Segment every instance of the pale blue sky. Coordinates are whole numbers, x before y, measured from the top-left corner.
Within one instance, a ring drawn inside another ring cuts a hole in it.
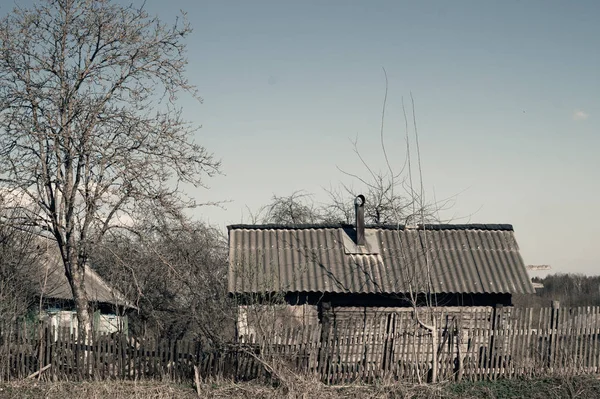
[[[554,272],[580,272],[597,275],[600,264],[599,178],[600,162],[596,154],[600,149],[600,3],[596,1],[436,1],[414,2],[386,1],[147,1],[148,10],[170,20],[178,9],[186,10],[195,30],[189,41],[189,75],[205,100],[203,105],[182,101],[188,119],[203,125],[197,140],[222,159],[225,176],[210,180],[210,191],[195,190],[198,200],[231,200],[226,210],[202,208],[196,216],[221,226],[241,222],[247,204],[252,210],[267,202],[273,194],[284,195],[300,189],[315,193],[315,200],[326,200],[321,188],[348,181],[335,167],[361,174],[349,140],[358,136],[360,150],[375,168],[384,168],[378,143],[384,84],[382,66],[389,74],[389,95],[386,137],[398,168],[403,162],[401,98],[412,91],[416,101],[425,184],[431,198],[434,188],[437,198],[459,194],[455,206],[443,216],[460,222],[513,223],[526,264],[552,264]]]
[[[230,200],[225,209],[201,208],[195,216],[222,227],[242,221],[246,205],[255,210],[274,194],[285,195],[299,189],[314,193],[316,202],[327,199],[321,188],[349,181],[337,168],[361,174],[349,140],[358,137],[360,151],[375,169],[384,168],[378,142],[384,86],[383,66],[390,77],[385,140],[397,168],[404,161],[401,97],[415,96],[425,185],[431,200],[434,188],[437,198],[459,194],[453,208],[441,216],[458,222],[513,223],[526,264],[551,264],[554,272],[579,272],[598,275],[600,263],[600,180],[600,161],[596,155],[600,150],[600,1],[238,1],[146,0],[146,10],[172,22],[179,8],[186,11],[195,30],[189,40],[189,76],[204,99],[202,106],[185,97],[181,102],[187,119],[203,126],[196,139],[222,160],[225,175],[209,180],[210,190],[192,190],[198,201]],[[357,192],[362,190],[359,182],[353,182]]]

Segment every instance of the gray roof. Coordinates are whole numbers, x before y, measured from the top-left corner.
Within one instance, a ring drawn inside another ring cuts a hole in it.
[[[73,300],[72,291],[65,275],[64,266],[59,262],[54,259],[48,259],[40,269],[32,283],[35,286],[36,292],[41,292],[45,298],[68,300]],[[85,272],[85,286],[89,301],[94,302],[112,304],[135,308],[119,291],[111,287],[92,269],[88,267]]]
[[[413,229],[402,226],[366,226],[366,246],[355,246],[355,228],[348,225],[312,225],[292,226],[270,225],[229,225],[229,293],[297,292],[340,293],[399,293],[420,292],[447,293],[534,293],[518,248],[511,225],[472,225],[428,225]]]

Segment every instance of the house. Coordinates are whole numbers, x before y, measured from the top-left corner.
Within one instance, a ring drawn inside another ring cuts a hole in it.
[[[228,225],[229,243],[229,262],[228,291],[240,304],[238,331],[246,331],[257,321],[248,320],[247,307],[259,304],[286,304],[290,315],[299,322],[313,323],[325,309],[411,308],[415,305],[430,305],[449,308],[511,306],[513,293],[535,293],[521,257],[512,226],[505,224],[434,224],[414,226],[364,226],[364,197],[359,195],[356,207],[356,225],[335,224],[295,225]]]
[[[77,317],[72,292],[64,271],[64,267],[58,259],[47,258],[38,271],[30,276],[31,283],[38,294],[39,303],[42,308],[37,307],[36,312],[41,310],[40,318],[46,321],[51,328],[68,328],[70,333],[77,333]],[[92,323],[94,331],[103,333],[128,332],[128,323],[126,311],[135,308],[119,291],[113,288],[106,282],[92,269],[88,267],[85,272],[85,287],[91,307],[94,311]]]

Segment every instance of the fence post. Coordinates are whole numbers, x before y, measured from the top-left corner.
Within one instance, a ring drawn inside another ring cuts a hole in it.
[[[329,356],[328,355],[330,335],[332,311],[331,310],[331,303],[327,302],[322,302],[320,308],[321,323],[322,327],[321,332],[319,353],[318,360],[318,369],[322,377],[327,374],[327,364]]]
[[[496,379],[497,375],[499,373],[501,354],[502,354],[503,338],[501,338],[500,333],[502,327],[502,323],[503,305],[498,303],[494,308],[493,314],[492,325],[490,349],[489,367],[491,368],[491,375],[492,379]]]
[[[550,326],[549,332],[550,336],[549,337],[548,360],[548,368],[552,370],[553,366],[553,358],[555,354],[554,352],[555,350],[554,348],[558,333],[558,314],[560,310],[560,301],[552,301],[552,308]]]

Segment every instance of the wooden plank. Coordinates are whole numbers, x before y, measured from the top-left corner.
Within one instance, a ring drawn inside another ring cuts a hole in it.
[[[574,321],[578,334],[576,341],[577,350],[576,363],[576,369],[578,373],[584,372],[586,366],[585,362],[586,334],[586,307],[578,307],[577,309],[578,317]]]
[[[353,319],[345,318],[344,319],[340,318],[338,322],[341,335],[340,346],[338,350],[340,363],[339,374],[339,383],[348,383],[352,378],[352,362],[351,358],[352,348],[356,327]]]
[[[549,335],[550,324],[549,313],[551,309],[547,307],[540,309],[539,327],[538,329],[539,337],[537,346],[539,347],[538,354],[539,355],[536,369],[538,372],[542,372],[548,368],[549,358],[548,360],[549,352]]]
[[[566,313],[563,306],[562,308],[555,309],[555,314],[553,322],[554,323],[552,331],[552,339],[551,358],[552,370],[557,370],[560,366],[558,360],[561,354],[564,354],[564,351],[561,351],[560,343],[563,338],[564,332],[561,330],[563,326],[567,327],[569,318],[567,316],[568,308]],[[567,341],[569,340],[564,340],[566,345],[571,343]]]
[[[594,373],[598,372],[594,364],[594,350],[596,339],[596,327],[598,323],[597,318],[595,305],[590,307],[589,321],[590,325],[589,326],[590,339],[589,358],[588,363],[590,368],[590,372]]]
[[[480,335],[479,365],[478,380],[484,380],[488,378],[490,353],[490,349],[489,349],[492,320],[493,315],[489,315],[488,312],[482,311],[482,317],[480,321],[479,331]]]
[[[103,352],[102,338],[102,333],[99,332],[97,335],[97,341],[95,344],[95,351],[94,378],[103,378],[102,374],[103,370],[103,358],[102,360]]]
[[[470,367],[470,371],[471,381],[475,381],[479,380],[480,344],[482,339],[480,330],[481,320],[481,311],[476,310],[472,317],[474,317],[473,322],[472,340],[470,348]]]
[[[551,371],[554,370],[557,354],[558,342],[560,337],[559,328],[559,320],[562,312],[558,301],[553,301],[552,312],[551,316],[550,345],[550,356],[549,362]]]
[[[194,371],[193,366],[195,364],[193,360],[193,347],[191,339],[186,339],[184,345],[182,345],[183,356],[182,361],[182,383],[188,376],[190,377],[194,375]],[[233,350],[232,353],[232,365],[231,370],[233,374],[228,377],[231,379],[235,379],[237,372],[237,351]]]
[[[70,360],[72,361],[71,366],[71,378],[74,378],[76,380],[80,380],[81,356],[81,343],[83,334],[78,331],[77,329],[77,333],[73,332],[70,336],[70,340],[71,354]]]
[[[359,381],[364,382],[367,376],[368,372],[367,355],[368,357],[367,338],[367,332],[365,326],[361,323],[357,323],[358,331],[359,344],[357,347],[357,359],[359,362],[359,376],[358,374]]]
[[[488,376],[491,381],[495,379],[497,351],[496,352],[498,334],[497,329],[498,329],[497,322],[498,316],[495,308],[492,314],[492,324],[490,329],[489,344]]]
[[[542,345],[542,337],[541,324],[542,314],[545,308],[540,308],[532,310],[532,328],[532,335],[530,341],[530,350],[532,355],[531,370],[530,377],[533,377],[534,373],[542,367],[541,359]]]
[[[82,354],[82,366],[79,372],[80,378],[83,380],[88,378],[89,372],[90,358],[92,354],[91,346],[93,342],[93,331],[90,336],[86,336],[86,340],[80,344],[82,344],[81,350]]]
[[[164,338],[159,340],[159,346],[158,344],[159,350],[159,374],[160,378],[164,377],[166,375],[167,357],[167,347],[168,343],[166,339],[165,340]]]
[[[502,337],[503,335],[500,363],[500,368],[499,373],[501,378],[510,378],[510,374],[512,373],[511,357],[513,352],[512,347],[513,336],[516,325],[515,314],[515,309],[511,307],[506,307],[504,311],[504,317],[502,327]]]
[[[384,315],[383,314],[383,319],[380,334],[381,332],[381,336],[380,340],[381,344],[380,365],[380,378],[385,378],[388,373],[388,366],[389,362],[388,358],[389,348],[389,331],[391,327],[392,319],[391,321],[392,313],[386,311]]]
[[[572,373],[577,373],[580,369],[580,356],[581,328],[581,315],[579,306],[571,309],[572,312],[569,316],[567,322],[570,327],[571,331],[570,336],[571,342],[571,349],[569,353],[565,354],[569,357],[570,369]],[[568,310],[564,313],[569,313]]]
[[[118,342],[109,334],[107,334],[107,339],[110,345],[110,357],[109,364],[111,365],[109,369],[110,371],[110,376],[114,378],[118,379],[120,374],[120,368],[119,359],[120,359],[118,351]]]
[[[574,357],[575,361],[574,364],[575,372],[581,372],[583,369],[582,359],[583,359],[582,353],[583,349],[582,343],[584,339],[584,308],[580,307],[577,307],[575,313],[576,313],[576,317],[573,321],[574,328],[576,336],[575,339],[575,350]]]
[[[329,374],[330,383],[334,384],[338,384],[341,376],[340,363],[339,361],[342,347],[346,332],[344,329],[340,329],[336,322],[334,325],[334,334],[332,342],[332,347],[331,354],[330,365],[329,369],[330,375]]]
[[[490,312],[482,312],[485,316],[481,320],[480,332],[482,337],[481,342],[483,349],[484,355],[481,363],[482,371],[481,369],[480,379],[485,380],[489,379],[491,367],[490,368],[491,360],[490,338],[492,333],[493,314],[490,310]]]
[[[598,320],[596,312],[597,307],[593,306],[590,309],[590,318],[591,316],[590,325],[590,339],[589,358],[588,362],[590,369],[590,373],[595,373],[598,371],[596,367],[595,360],[595,348],[597,337],[596,333],[598,324]]]
[[[74,340],[75,335],[70,331],[66,329],[65,334],[68,350],[66,355],[68,366],[66,372],[69,379],[73,378],[74,371],[76,367],[75,362],[75,338]]]
[[[596,374],[599,370],[599,363],[598,359],[600,350],[600,343],[597,341],[600,337],[600,307],[594,306],[592,309],[592,314],[594,318],[594,329],[593,327],[594,334],[594,338],[592,348],[592,369]]]
[[[125,347],[123,338],[119,336],[115,336],[115,343],[118,362],[118,378],[123,380],[126,376],[126,360],[124,352]]]
[[[51,364],[51,337],[52,332],[51,328],[46,325],[44,329],[44,339],[42,344],[44,345],[44,349],[43,366],[45,366]],[[49,372],[52,372],[52,368],[51,371]]]
[[[548,336],[547,345],[547,360],[548,366],[547,366],[550,371],[553,371],[552,366],[553,368],[554,346],[556,334],[555,328],[556,320],[556,309],[549,308],[547,323],[547,338]]]
[[[444,376],[447,372],[447,361],[448,357],[447,351],[448,345],[452,340],[450,330],[448,327],[448,316],[442,308],[439,313],[434,315],[436,322],[432,324],[436,325],[437,341],[434,345],[430,349],[432,353],[431,362],[433,367],[433,362],[436,357],[432,355],[435,350],[438,355],[436,360],[437,366],[437,371],[439,380],[445,380]]]
[[[531,326],[529,322],[529,311],[532,309],[523,308],[521,312],[521,335],[519,339],[519,367],[518,372],[515,377],[527,375],[527,367],[529,355],[528,347],[527,342],[531,333]]]
[[[58,359],[59,363],[59,372],[60,374],[58,378],[61,379],[66,375],[67,365],[66,361],[68,346],[65,335],[65,329],[61,327],[57,327],[58,332],[59,348],[60,358]]]
[[[132,343],[137,344],[135,349],[139,351],[139,359],[137,367],[137,374],[140,379],[146,378],[147,353],[146,352],[146,340],[142,337],[137,339]]]
[[[550,368],[552,371],[556,370],[560,370],[561,364],[561,356],[565,355],[566,353],[562,346],[569,351],[569,345],[573,344],[569,337],[565,336],[563,329],[567,329],[569,318],[565,316],[569,309],[561,308],[561,307],[553,309],[552,319]],[[566,356],[563,363],[568,361]]]
[[[588,332],[587,327],[587,311],[586,307],[580,307],[579,310],[580,316],[578,328],[580,335],[578,338],[578,367],[580,372],[587,372],[587,350],[586,352]]]
[[[530,360],[531,359],[530,352],[530,340],[532,332],[532,326],[531,322],[532,318],[532,309],[528,308],[524,308],[522,316],[523,328],[523,333],[521,341],[521,347],[520,351],[521,355],[521,360],[520,375],[524,376],[528,375]]]
[[[520,348],[520,357],[519,372],[517,376],[523,376],[527,375],[528,355],[529,355],[527,342],[530,336],[531,330],[529,320],[529,313],[530,309],[524,308],[522,311],[522,333],[519,344]]]
[[[545,370],[549,369],[549,365],[550,359],[549,360],[550,350],[551,321],[550,317],[552,310],[551,308],[545,307],[547,308],[543,308],[543,311],[541,315],[542,330],[542,338],[541,342],[542,346],[540,364],[543,368]]]
[[[107,378],[114,377],[115,370],[114,353],[114,342],[108,334],[105,334],[105,357],[104,355],[105,362],[105,366],[106,370],[105,373]]]
[[[373,319],[373,327],[371,337],[371,353],[370,370],[371,370],[369,383],[373,383],[376,379],[380,377],[381,366],[382,340],[383,337],[381,333],[382,326],[384,322],[385,315],[382,313],[378,313]]]
[[[174,357],[174,341],[173,339],[169,339],[168,341],[166,357],[166,366],[165,368],[166,374],[169,378],[173,379]],[[220,375],[220,371],[219,364],[218,361],[216,365],[217,371],[217,375]]]
[[[478,336],[478,324],[477,320],[478,314],[477,310],[474,310],[470,316],[469,323],[469,327],[466,338],[467,338],[467,344],[465,356],[464,369],[464,376],[471,381],[475,380],[476,372],[475,374],[476,366],[476,351]]]
[[[423,335],[419,328],[414,331],[418,334],[416,343],[413,347],[413,357],[415,364],[415,371],[417,375],[417,380],[422,380],[422,382],[427,382],[423,378],[424,374],[422,369],[423,367]]]
[[[104,336],[105,341],[104,344],[105,349],[104,352],[105,373],[107,379],[113,377],[114,371],[114,366],[115,368],[113,354],[114,346],[112,341],[109,335],[105,333]]]
[[[375,377],[375,369],[377,362],[377,330],[379,326],[379,321],[382,319],[377,315],[373,315],[369,328],[369,333],[367,336],[367,346],[368,348],[367,367],[369,371],[367,378],[367,383],[372,384]]]
[[[405,379],[407,375],[408,349],[408,325],[405,311],[397,314],[397,335],[398,337],[397,341],[399,346],[396,350],[395,364],[397,365],[396,379],[401,379]]]
[[[388,316],[386,328],[384,363],[384,372],[386,376],[393,377],[393,371],[392,366],[394,347],[395,334],[396,320],[396,313],[392,311]]]
[[[147,360],[148,364],[148,375],[154,379],[155,373],[156,346],[156,342],[154,337],[147,337],[144,339],[145,347],[148,352],[148,356]]]
[[[476,339],[475,344],[473,350],[474,357],[473,358],[473,363],[475,368],[474,372],[474,376],[473,380],[478,381],[484,379],[484,364],[485,360],[484,356],[487,356],[486,351],[487,351],[486,336],[484,332],[484,327],[489,328],[486,318],[485,320],[487,312],[480,310],[476,315]]]
[[[576,309],[563,308],[558,310],[559,315],[558,319],[557,332],[557,339],[554,340],[554,346],[553,351],[554,355],[553,364],[553,369],[558,370],[573,371],[576,363],[576,343],[577,339],[574,335],[576,331],[573,321],[577,316]]]
[[[513,378],[518,374],[515,366],[520,355],[519,350],[519,339],[522,328],[521,320],[522,318],[522,308],[511,308],[508,330],[507,333],[507,344],[505,362],[505,378]]]
[[[394,312],[394,324],[392,332],[392,336],[393,336],[390,361],[390,369],[391,377],[395,380],[399,380],[400,366],[399,362],[402,358],[401,352],[402,348],[402,335],[403,331],[402,326],[402,315],[398,312]]]
[[[57,378],[60,373],[60,369],[61,365],[60,358],[61,351],[60,344],[61,343],[60,338],[60,333],[61,335],[60,329],[55,326],[52,327],[53,333],[53,360],[52,358],[53,364],[51,368],[53,371],[53,375]]]
[[[524,338],[525,329],[524,328],[524,308],[515,308],[513,311],[514,316],[513,318],[515,325],[516,329],[511,331],[511,345],[509,350],[510,358],[510,369],[509,378],[515,378],[519,375],[521,375],[521,370],[517,370],[517,364],[518,364],[520,368],[521,363],[516,362],[516,359],[522,359],[522,348],[521,344]]]
[[[562,363],[559,362],[555,367],[571,373],[576,373],[578,366],[578,344],[580,332],[577,325],[579,316],[578,308],[572,308],[570,309],[566,308],[561,311],[566,316],[563,320],[565,327],[561,332],[568,344],[561,348],[557,348],[557,352],[560,353],[562,348]]]
[[[590,331],[589,327],[590,315],[590,306],[585,306],[587,307],[582,308],[582,312],[583,318],[582,323],[582,336],[581,340],[582,350],[581,357],[582,367],[582,371],[586,373],[590,373],[589,358],[589,345]]]
[[[366,333],[365,326],[357,323],[358,340],[357,353],[357,360],[359,361],[358,374],[358,378],[361,382],[365,380],[367,371],[366,364],[366,355],[365,348],[366,336],[365,338]]]
[[[92,378],[99,378],[98,372],[100,364],[100,353],[101,349],[100,342],[101,333],[97,331],[94,335],[93,350],[93,356],[91,360],[92,361],[91,368],[92,372],[90,373]]]

